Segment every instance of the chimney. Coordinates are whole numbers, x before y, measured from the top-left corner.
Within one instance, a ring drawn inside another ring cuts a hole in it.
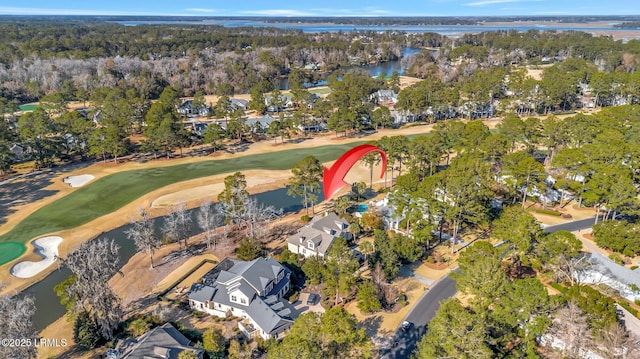
[[[303,243],[306,238],[305,236],[301,236],[300,239],[300,243]]]

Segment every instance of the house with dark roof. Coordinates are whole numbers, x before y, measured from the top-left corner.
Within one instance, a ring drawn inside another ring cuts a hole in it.
[[[290,271],[272,258],[260,258],[248,262],[227,258],[217,265],[213,270],[203,277],[202,283],[197,283],[192,286],[189,295],[189,304],[192,309],[220,317],[236,316],[245,319],[237,324],[239,328],[247,337],[254,337],[259,336],[266,340],[272,338],[280,339],[286,330],[293,324],[292,311],[288,308],[288,304],[283,298],[290,288]]]
[[[169,322],[153,329],[136,339],[120,340],[115,350],[110,350],[107,354],[107,358],[112,359],[177,359],[180,353],[187,350],[195,351],[198,358],[203,358],[204,350],[195,348],[187,338],[174,327]]]
[[[332,242],[338,237],[349,238],[349,234],[347,230],[350,224],[347,221],[339,217],[334,213],[329,213],[323,217],[321,216],[316,216],[305,226],[299,229],[297,233],[287,238],[288,248],[291,252],[304,255],[306,257],[317,256],[324,257]]]
[[[211,111],[209,107],[205,105],[195,106],[194,105],[192,100],[186,100],[177,108],[177,112],[183,115],[188,116],[208,116]]]

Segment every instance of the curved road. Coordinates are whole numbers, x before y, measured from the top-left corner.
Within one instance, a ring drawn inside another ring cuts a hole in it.
[[[393,349],[387,352],[383,352],[381,358],[388,359],[400,359],[409,358],[416,347],[417,343],[426,332],[428,323],[434,316],[442,301],[454,296],[457,292],[456,283],[450,276],[446,276],[437,282],[421,297],[408,314],[405,320],[410,322],[414,325],[406,332],[401,329],[396,330],[391,341],[396,343]],[[544,227],[545,232],[550,233],[565,230],[572,232],[592,227],[595,217]]]

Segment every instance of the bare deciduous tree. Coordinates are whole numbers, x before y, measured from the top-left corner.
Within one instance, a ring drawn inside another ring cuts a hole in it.
[[[83,243],[67,256],[63,263],[72,271],[76,278],[67,288],[69,297],[74,299],[74,311],[88,311],[93,321],[100,329],[103,336],[108,339],[112,339],[114,331],[117,327],[122,317],[122,311],[119,299],[108,284],[109,279],[119,271],[119,248],[113,240],[103,238]]]
[[[181,201],[181,202],[172,207],[170,214],[166,216],[164,224],[162,227],[162,231],[168,240],[171,242],[177,241],[182,249],[182,242],[184,242],[185,249],[188,249],[188,239],[190,234],[192,218],[187,210],[185,203]]]
[[[613,323],[601,331],[597,341],[598,343],[598,351],[605,359],[625,359],[638,357],[638,352],[637,347],[635,344],[636,340],[629,331],[627,331],[623,325],[619,323]]]
[[[581,358],[583,353],[593,347],[593,337],[587,323],[585,314],[574,301],[570,301],[567,306],[560,309],[556,312],[551,326],[548,333],[552,341],[558,340],[562,342],[561,349],[562,355],[569,358]]]
[[[29,296],[8,295],[0,295],[0,318],[2,318],[2,324],[0,327],[0,338],[21,340],[19,338],[31,340],[36,337],[36,333],[32,326],[32,319],[35,313],[35,309],[34,299]],[[36,355],[36,350],[35,343],[22,342],[14,345],[0,345],[0,357],[5,358],[34,358]],[[0,282],[0,289],[4,286]]]
[[[224,223],[224,218],[222,214],[222,210],[220,205],[214,205],[211,201],[207,199],[201,205],[197,214],[197,219],[198,225],[204,232],[207,243],[207,247],[210,248],[212,244],[215,247],[217,243],[216,239],[218,238],[217,231],[218,227]]]
[[[153,220],[150,217],[146,210],[140,208],[138,212],[138,219],[134,218],[130,221],[132,225],[125,233],[129,239],[134,241],[138,251],[145,251],[149,254],[150,264],[150,268],[153,269],[153,255],[156,249],[161,246],[161,239],[156,234]]]

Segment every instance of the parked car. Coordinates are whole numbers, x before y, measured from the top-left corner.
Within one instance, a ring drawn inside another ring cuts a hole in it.
[[[407,331],[412,327],[412,323],[407,321],[403,321],[401,325],[401,327],[403,331]]]
[[[310,293],[306,304],[309,305],[314,305],[317,301],[319,298],[319,296],[318,295],[314,293]]]

